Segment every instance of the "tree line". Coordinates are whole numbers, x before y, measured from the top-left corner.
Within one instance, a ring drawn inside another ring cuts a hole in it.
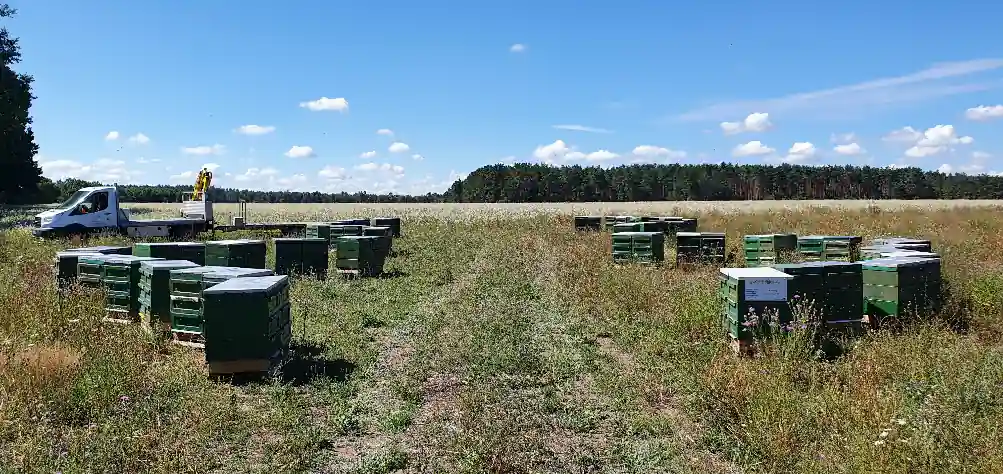
[[[916,168],[888,168],[851,166],[741,165],[723,163],[694,165],[634,165],[609,168],[573,166],[556,167],[538,164],[492,165],[479,168],[460,181],[455,182],[445,194],[445,200],[452,202],[597,202],[712,200],[718,201],[739,200],[857,199],[1003,199],[1003,176],[948,174]]]

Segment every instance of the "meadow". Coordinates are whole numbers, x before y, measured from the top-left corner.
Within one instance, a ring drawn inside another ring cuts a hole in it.
[[[293,282],[294,354],[278,378],[256,381],[209,380],[198,352],[149,339],[138,327],[101,324],[101,297],[78,292],[58,298],[51,269],[54,251],[81,242],[41,242],[20,228],[0,233],[0,384],[0,472],[233,472],[656,473],[1003,472],[1003,287],[1003,222],[998,201],[828,202],[787,201],[743,203],[640,203],[469,205],[249,205],[249,222],[326,220],[341,217],[401,215],[404,237],[393,242],[397,254],[387,262],[392,278]],[[701,230],[727,231],[729,249],[739,255],[743,234],[787,231],[802,234],[927,237],[943,257],[948,301],[941,315],[901,327],[870,332],[835,360],[818,360],[811,351],[771,350],[752,358],[737,358],[728,346],[717,317],[717,268],[681,269],[613,264],[607,234],[577,234],[571,228],[572,213],[618,212],[698,217]],[[139,217],[173,216],[178,205],[132,205]],[[219,220],[229,220],[236,207],[216,205]],[[87,245],[126,241],[107,236]]]

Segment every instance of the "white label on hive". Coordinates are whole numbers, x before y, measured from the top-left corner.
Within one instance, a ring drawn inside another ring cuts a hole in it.
[[[780,278],[752,278],[745,281],[744,290],[744,297],[746,301],[787,301],[787,280]]]

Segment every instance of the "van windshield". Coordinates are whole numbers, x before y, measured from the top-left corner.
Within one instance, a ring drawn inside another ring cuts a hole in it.
[[[62,203],[57,206],[57,209],[66,209],[72,207],[90,193],[87,191],[78,190],[68,199]]]

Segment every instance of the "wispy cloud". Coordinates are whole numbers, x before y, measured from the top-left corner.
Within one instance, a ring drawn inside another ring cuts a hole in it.
[[[613,131],[606,129],[574,124],[570,124],[566,125],[555,125],[551,127],[559,130],[574,131],[607,134],[614,133]]]
[[[939,84],[933,87],[929,83],[1003,68],[1003,57],[934,64],[926,69],[902,76],[881,78],[855,84],[767,99],[743,100],[717,103],[678,115],[674,119],[686,121],[723,120],[757,111],[763,111],[773,114],[801,111],[870,106],[920,101],[989,89],[1003,85],[1000,81],[954,85]]]

